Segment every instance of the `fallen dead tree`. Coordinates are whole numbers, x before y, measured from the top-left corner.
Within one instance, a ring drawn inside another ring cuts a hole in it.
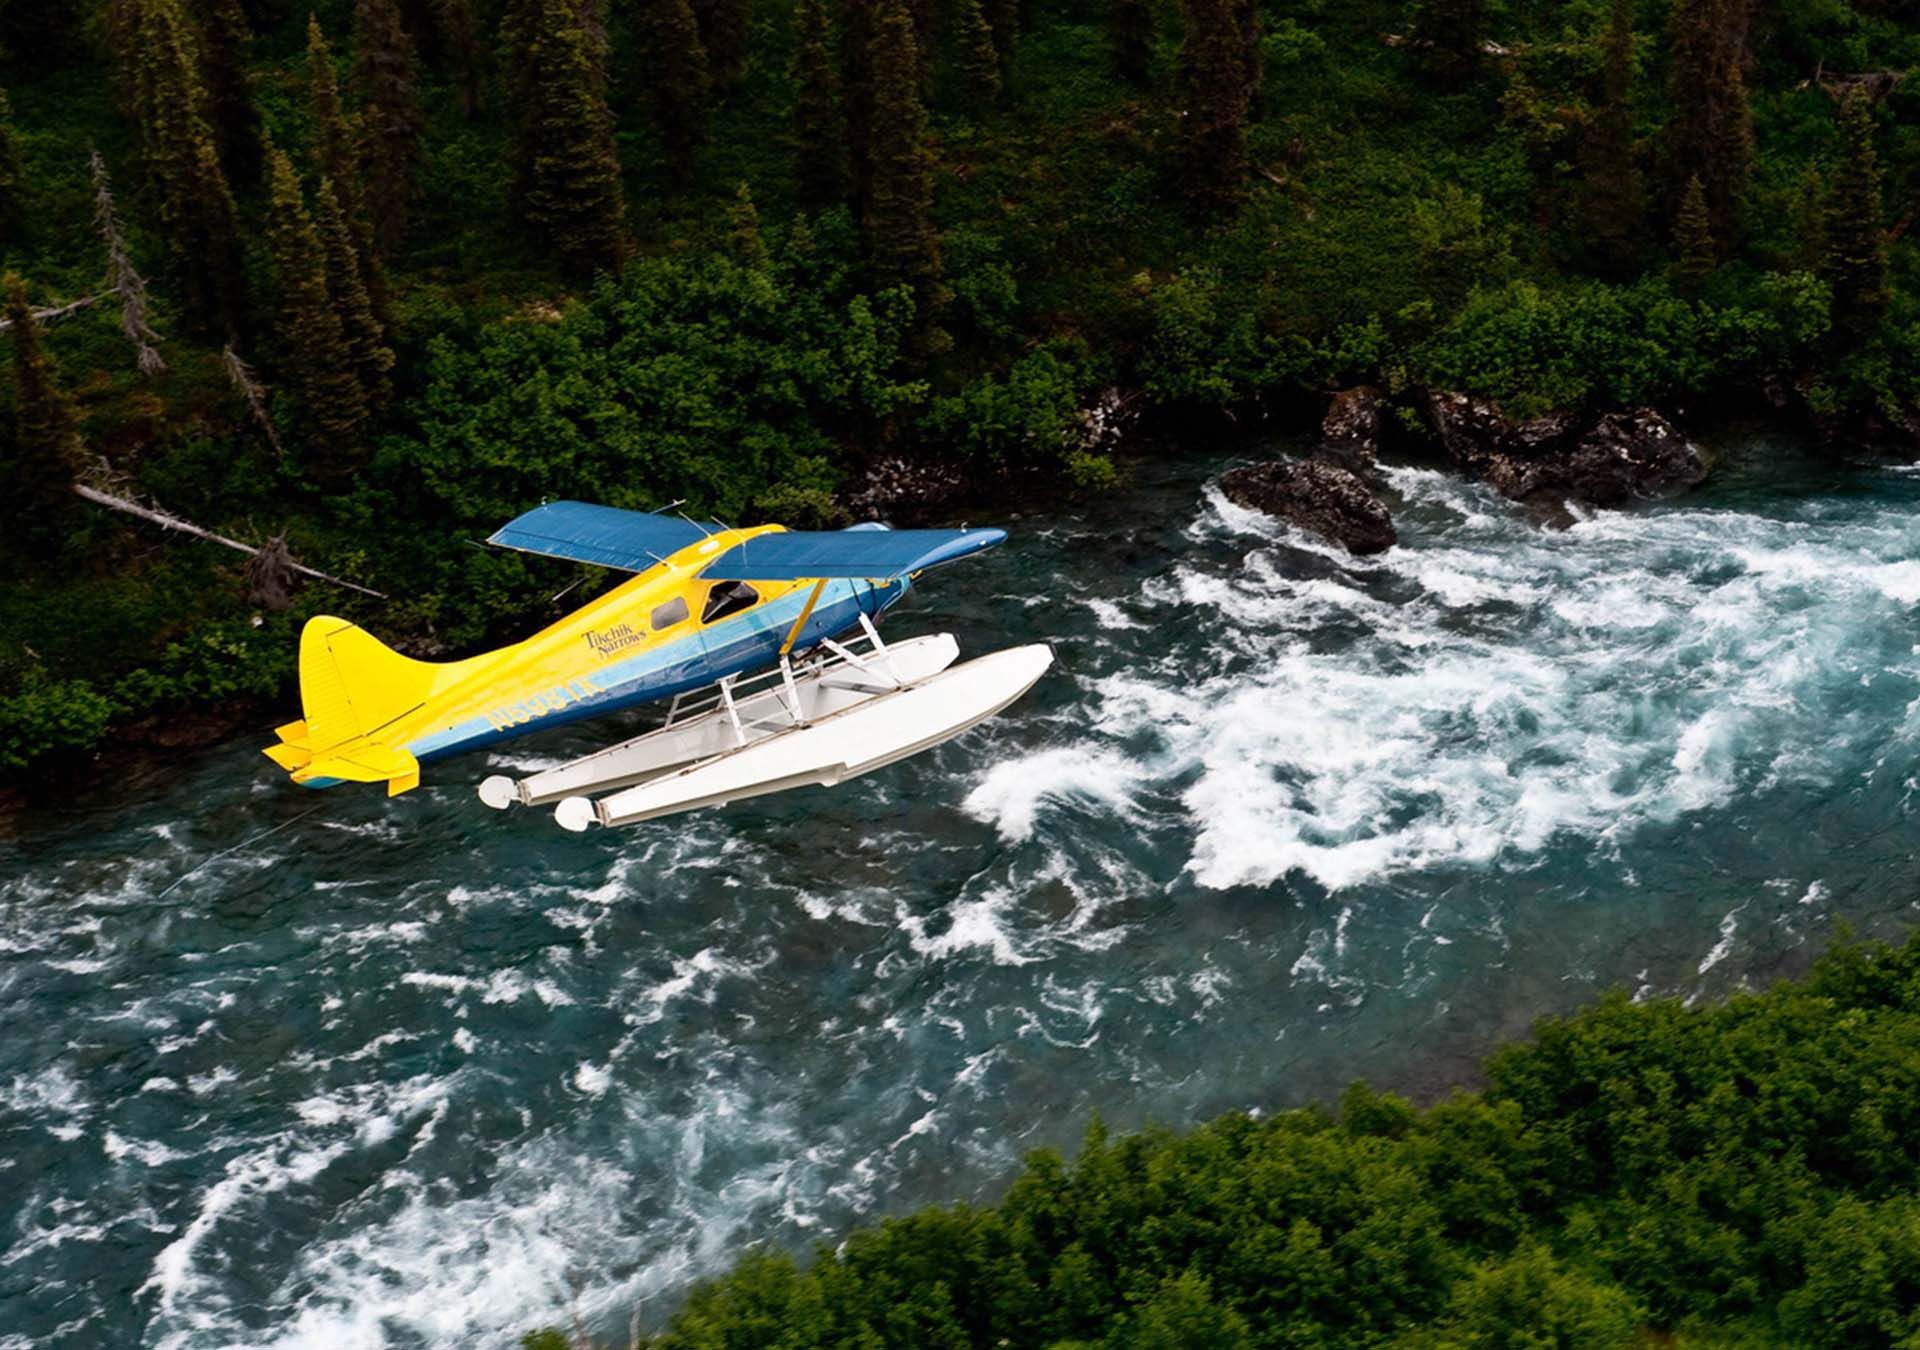
[[[166,529],[187,534],[256,557],[266,549],[249,545],[206,529],[171,514],[87,485],[76,483],[73,490],[84,499],[112,510],[133,516]],[[284,540],[269,541],[268,549],[277,546],[274,565],[381,600],[390,598],[385,594],[312,568],[293,560],[285,551]]]

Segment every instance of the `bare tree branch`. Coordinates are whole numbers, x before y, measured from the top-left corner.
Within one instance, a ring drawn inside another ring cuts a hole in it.
[[[136,353],[136,364],[142,374],[152,376],[165,371],[167,365],[158,350],[159,337],[150,325],[147,315],[147,283],[134,266],[117,213],[106,163],[96,148],[90,151],[90,168],[95,197],[95,219],[108,251],[110,293],[117,293],[121,301],[121,327]]]
[[[48,307],[33,311],[34,319],[42,325],[54,322],[91,308],[112,292],[108,291],[75,300],[64,305]],[[12,325],[10,320],[0,319],[0,331],[8,331]]]
[[[182,532],[252,556],[259,554],[262,550],[205,529],[166,512],[143,506],[136,502],[77,482],[73,491],[88,501],[142,519],[166,529]],[[330,575],[296,562],[290,562],[292,570],[368,596],[384,600],[390,598],[382,593]]]
[[[230,381],[247,403],[251,416],[260,427],[278,456],[285,459],[285,450],[265,403],[265,389],[258,381],[255,371],[239,355],[230,343],[223,349],[223,361]]]

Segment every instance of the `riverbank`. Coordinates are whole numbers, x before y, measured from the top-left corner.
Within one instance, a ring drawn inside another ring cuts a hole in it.
[[[1051,1149],[1034,1153],[997,1204],[923,1210],[879,1226],[825,1236],[804,1265],[781,1253],[758,1253],[694,1290],[650,1348],[1007,1345],[1243,1346],[1303,1341],[1332,1346],[1503,1344],[1519,1339],[1600,1350],[1646,1344],[1895,1347],[1920,1330],[1920,1245],[1916,1245],[1920,1072],[1909,1049],[1920,1032],[1920,938],[1898,947],[1846,947],[1827,954],[1803,980],[1701,1006],[1618,993],[1491,1056],[1483,1089],[1421,1109],[1355,1082],[1333,1107],[1234,1113],[1183,1134],[1162,1130],[1111,1137],[1096,1117],[1070,1162]],[[554,1330],[525,1335],[525,1350],[580,1350],[596,1343]]]
[[[557,254],[525,192],[524,57],[493,5],[392,3],[370,30],[343,3],[246,13],[258,31],[204,44],[222,162],[264,132],[291,159],[280,185],[238,174],[231,184],[237,314],[208,317],[210,252],[181,246],[138,105],[121,97],[141,46],[76,6],[42,6],[3,62],[11,112],[0,110],[5,262],[50,319],[8,410],[41,456],[0,465],[19,488],[0,552],[0,777],[35,782],[47,758],[89,753],[145,720],[167,725],[247,701],[287,706],[299,622],[347,599],[316,585],[264,612],[227,556],[41,489],[75,473],[249,542],[282,535],[301,560],[394,597],[349,608],[369,627],[423,657],[474,650],[540,622],[578,572],[469,547],[532,502],[559,495],[815,526],[870,507],[876,477],[898,503],[1009,475],[1049,505],[1108,490],[1114,462],[1084,439],[1083,409],[1115,387],[1195,429],[1258,408],[1293,416],[1358,383],[1491,400],[1520,420],[1651,407],[1670,415],[1761,390],[1778,416],[1850,445],[1912,435],[1920,375],[1911,137],[1920,37],[1869,5],[1732,12],[1511,4],[1448,66],[1399,0],[1248,12],[1239,179],[1196,190],[1187,22],[1178,8],[1043,3],[994,9],[997,92],[982,96],[974,47],[950,24],[919,35],[918,92],[896,106],[932,211],[884,244],[854,182],[820,196],[795,141],[806,79],[838,80],[846,99],[825,98],[854,160],[874,52],[842,23],[816,62],[793,14],[763,7],[725,40],[745,43],[689,115],[707,134],[666,155],[646,18],[623,6],[593,44],[622,212],[602,276]],[[352,374],[328,368],[327,315],[292,316],[308,234],[360,352]],[[321,172],[386,200],[381,241],[321,238]],[[401,72],[377,121],[402,141],[377,174],[340,149],[384,68]],[[97,288],[107,264],[144,278],[140,313]],[[1706,174],[1711,220],[1678,230],[1694,171]],[[1741,130],[1697,165],[1689,127]],[[363,384],[364,417],[311,393]],[[1705,49],[1742,81],[1690,77]]]

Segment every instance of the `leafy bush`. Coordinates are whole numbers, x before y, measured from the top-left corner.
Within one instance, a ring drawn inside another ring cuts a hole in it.
[[[1764,278],[1747,294],[1723,303],[1693,302],[1676,295],[1663,280],[1651,279],[1623,287],[1593,282],[1549,291],[1527,281],[1473,294],[1455,319],[1411,355],[1415,371],[1430,383],[1492,396],[1519,413],[1588,403],[1642,403],[1706,392],[1741,376],[1792,367],[1809,354],[1826,332],[1828,300],[1825,284],[1804,273]]]
[[[22,770],[49,752],[89,747],[104,734],[115,712],[113,703],[85,679],[53,679],[37,668],[28,670],[13,693],[0,698],[0,770]]]
[[[788,253],[775,268],[753,267],[719,253],[636,260],[619,280],[603,282],[586,304],[522,314],[487,325],[471,343],[440,337],[429,349],[426,388],[415,407],[418,436],[389,438],[382,449],[381,473],[400,492],[415,482],[453,521],[488,528],[547,498],[573,497],[647,509],[684,496],[693,509],[735,519],[768,483],[816,489],[831,487],[838,447],[832,433],[881,421],[920,396],[923,388],[896,375],[911,307],[904,293],[834,295],[794,284],[794,274],[814,261]]]

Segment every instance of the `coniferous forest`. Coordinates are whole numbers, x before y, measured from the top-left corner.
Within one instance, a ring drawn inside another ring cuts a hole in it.
[[[189,737],[196,717],[285,700],[301,620],[343,605],[418,656],[454,653],[527,629],[568,575],[556,565],[470,547],[518,510],[555,495],[808,525],[839,521],[877,463],[931,466],[1034,496],[1100,487],[1117,466],[1077,434],[1088,398],[1118,386],[1164,417],[1281,415],[1356,381],[1467,391],[1521,412],[1635,403],[1740,409],[1765,396],[1845,438],[1920,431],[1920,128],[1920,15],[1907,0],[1379,0],[318,0],[8,0],[0,13],[0,218],[11,363],[0,471],[0,773],[20,778],[106,741]],[[100,506],[105,495],[267,551],[254,559]],[[289,559],[379,595],[289,579]]]

